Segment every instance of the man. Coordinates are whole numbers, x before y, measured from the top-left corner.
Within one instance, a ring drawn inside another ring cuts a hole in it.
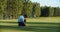
[[[18,26],[25,26],[26,22],[25,24],[26,20],[24,20],[24,16],[20,16],[18,20]]]

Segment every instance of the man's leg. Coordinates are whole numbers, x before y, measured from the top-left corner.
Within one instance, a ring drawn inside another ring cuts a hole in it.
[[[18,22],[18,26],[20,26],[20,22]]]
[[[24,21],[25,27],[26,25],[26,18]]]
[[[18,22],[18,26],[23,26],[23,23],[22,22]]]
[[[24,20],[22,26],[26,26],[26,20]]]

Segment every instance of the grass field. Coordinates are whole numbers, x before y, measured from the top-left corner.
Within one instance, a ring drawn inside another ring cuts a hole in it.
[[[0,32],[59,32],[60,30],[60,17],[42,17],[38,18],[27,18],[27,22],[26,27],[18,27],[17,19],[5,20],[0,20]]]

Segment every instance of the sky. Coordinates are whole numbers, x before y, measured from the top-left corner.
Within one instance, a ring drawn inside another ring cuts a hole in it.
[[[32,2],[36,2],[40,3],[40,6],[47,6],[56,7],[60,7],[60,0],[31,0]]]

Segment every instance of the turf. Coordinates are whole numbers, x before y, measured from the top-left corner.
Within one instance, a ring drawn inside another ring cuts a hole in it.
[[[53,17],[53,18],[51,18],[49,17],[49,18],[27,18],[27,23],[26,23],[26,27],[18,27],[18,23],[17,23],[17,20],[0,20],[0,32],[60,32],[60,20],[59,20],[60,18],[59,17],[55,18]],[[48,21],[48,20],[50,20]],[[45,20],[44,19],[45,19]],[[55,20],[56,19],[56,20]],[[55,22],[54,22],[55,21]]]

